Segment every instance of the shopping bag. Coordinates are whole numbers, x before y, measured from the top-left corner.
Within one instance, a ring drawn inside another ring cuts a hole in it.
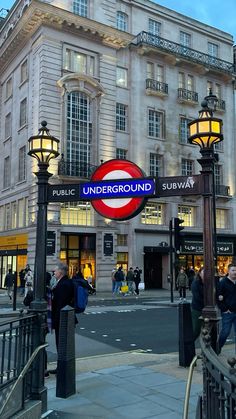
[[[122,286],[121,287],[121,292],[123,293],[127,293],[128,291],[128,285],[124,285]]]

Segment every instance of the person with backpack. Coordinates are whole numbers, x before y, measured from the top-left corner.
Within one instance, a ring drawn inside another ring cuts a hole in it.
[[[78,270],[72,279],[74,286],[74,308],[76,313],[82,313],[85,311],[88,301],[88,293],[92,294],[96,292],[96,291],[90,283],[84,277],[81,271],[82,270]]]
[[[124,281],[125,277],[124,273],[121,266],[120,266],[117,271],[116,271],[114,276],[115,278],[115,286],[113,294],[119,294],[120,292],[120,290],[122,285],[122,281]]]

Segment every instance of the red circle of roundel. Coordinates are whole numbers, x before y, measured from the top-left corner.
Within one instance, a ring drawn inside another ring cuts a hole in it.
[[[139,213],[144,207],[146,202],[146,198],[142,197],[140,198],[123,198],[123,200],[120,198],[116,199],[92,200],[91,202],[95,210],[101,215],[107,218],[117,220],[126,220],[133,217]],[[144,173],[138,166],[132,162],[127,160],[113,159],[104,163],[96,169],[94,173],[92,174],[91,181],[101,181],[105,178],[114,179],[118,179],[113,172],[125,172],[126,176],[123,178],[144,178]],[[115,200],[118,206],[115,206]],[[114,206],[110,204],[114,202]],[[122,201],[124,203],[122,206]]]

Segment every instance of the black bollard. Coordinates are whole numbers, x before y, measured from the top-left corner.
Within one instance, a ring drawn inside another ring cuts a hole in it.
[[[60,327],[59,331],[58,354],[57,370],[56,391],[56,397],[66,398],[76,393],[75,376],[75,313],[73,307],[67,306],[61,310],[60,315]]]
[[[184,303],[179,303],[179,365],[185,367],[190,366],[191,362],[195,355],[195,347],[193,337],[192,319],[191,314],[191,310],[190,303]]]

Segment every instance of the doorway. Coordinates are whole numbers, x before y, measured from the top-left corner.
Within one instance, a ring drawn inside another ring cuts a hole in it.
[[[153,252],[151,253],[145,253],[144,260],[144,275],[145,289],[161,289],[162,287],[162,254],[157,252]]]

